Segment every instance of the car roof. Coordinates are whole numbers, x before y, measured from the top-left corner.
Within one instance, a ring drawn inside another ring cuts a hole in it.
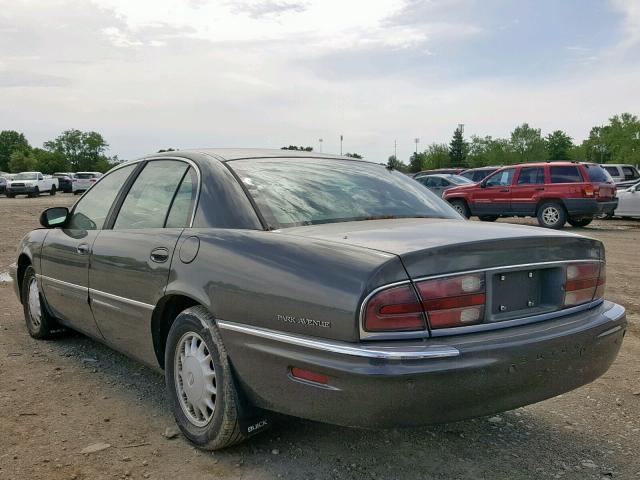
[[[203,154],[211,156],[223,162],[244,159],[277,158],[306,158],[329,159],[355,161],[371,163],[383,163],[374,161],[332,154],[316,152],[311,152],[296,150],[292,150],[253,148],[198,148],[194,149],[189,149],[158,153],[159,154],[148,155],[144,158],[163,156],[182,156],[192,154]]]

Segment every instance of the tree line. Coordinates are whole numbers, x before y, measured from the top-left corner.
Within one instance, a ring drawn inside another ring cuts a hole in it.
[[[63,131],[57,138],[44,142],[43,148],[31,146],[24,134],[11,130],[0,131],[0,171],[15,173],[25,171],[37,171],[47,174],[59,172],[96,171],[105,172],[119,162],[117,156],[111,157],[105,155],[109,146],[101,134],[93,131],[84,132],[76,129]]]
[[[507,138],[494,138],[490,136],[472,136],[468,142],[464,137],[462,130],[457,127],[449,144],[432,143],[424,151],[412,154],[407,165],[392,155],[388,160],[388,167],[409,172],[417,172],[423,170],[441,168],[496,166],[537,161],[554,161],[565,160],[586,161],[598,163],[609,163],[640,164],[640,121],[637,116],[629,113],[624,113],[610,118],[607,124],[593,127],[585,140],[579,144],[575,144],[570,136],[562,130],[556,130],[543,136],[541,130],[524,123],[516,127]]]

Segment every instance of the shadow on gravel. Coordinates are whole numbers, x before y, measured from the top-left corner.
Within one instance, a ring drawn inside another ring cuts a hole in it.
[[[276,415],[271,429],[236,447],[213,453],[203,453],[204,472],[222,466],[235,467],[242,466],[244,478],[269,479],[284,478],[425,479],[477,478],[504,479],[559,478],[579,479],[630,478],[620,473],[620,462],[616,461],[613,448],[598,434],[598,425],[583,424],[582,415],[563,400],[544,403],[491,417],[431,427],[375,431],[346,428]],[[164,381],[161,375],[79,334],[70,332],[47,344],[57,354],[76,359],[78,364],[95,371],[101,381],[120,391],[127,402],[134,401],[166,425],[172,425],[173,419],[165,402]],[[170,444],[180,455],[193,455],[191,445],[184,439]],[[139,417],[138,422],[143,424],[152,418]],[[579,406],[584,398],[573,399]],[[551,405],[561,414],[550,410]]]

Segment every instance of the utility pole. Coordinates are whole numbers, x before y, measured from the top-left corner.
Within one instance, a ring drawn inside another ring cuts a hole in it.
[[[417,158],[418,150],[418,146],[420,139],[416,137],[414,140],[415,144],[415,154]]]
[[[340,155],[344,154],[343,153],[343,136],[341,133],[340,138]]]
[[[394,157],[397,161],[397,140],[394,140]]]
[[[319,138],[319,153],[322,153],[322,149],[323,139],[321,138]]]

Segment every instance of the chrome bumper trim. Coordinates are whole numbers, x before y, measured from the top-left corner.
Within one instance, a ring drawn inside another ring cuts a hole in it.
[[[221,320],[216,321],[219,328],[293,345],[318,350],[345,355],[369,358],[392,360],[448,358],[459,356],[460,352],[455,348],[443,345],[406,347],[366,346],[361,344],[357,345],[344,342],[318,339],[304,336],[280,332],[274,330]]]

